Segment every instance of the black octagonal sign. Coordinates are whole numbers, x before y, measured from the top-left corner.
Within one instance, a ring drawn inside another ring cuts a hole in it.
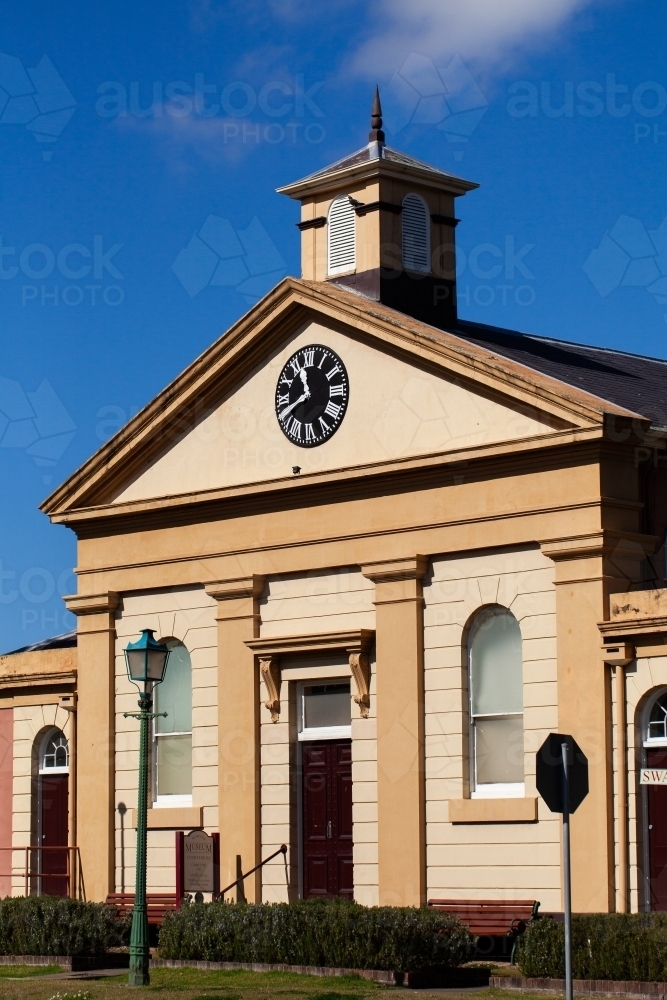
[[[574,812],[589,792],[588,777],[588,760],[571,735],[550,733],[536,754],[536,782],[538,791],[552,812],[563,812],[563,802],[562,785],[563,777],[562,744],[566,743],[568,748],[569,811]]]

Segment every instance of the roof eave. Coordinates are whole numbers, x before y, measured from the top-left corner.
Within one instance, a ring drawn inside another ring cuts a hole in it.
[[[345,168],[307,177],[276,189],[277,192],[299,201],[305,195],[342,186],[349,181],[382,174],[402,177],[407,174],[420,180],[424,184],[441,190],[446,187],[455,196],[460,196],[479,187],[478,183],[453,176],[439,173],[409,165],[383,159],[371,159]]]

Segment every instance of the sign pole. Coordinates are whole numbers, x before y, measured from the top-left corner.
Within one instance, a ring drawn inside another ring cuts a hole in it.
[[[561,745],[562,759],[562,806],[563,828],[563,863],[565,960],[566,1000],[573,1000],[572,959],[572,933],[570,854],[570,826],[569,763],[568,744],[564,741]]]

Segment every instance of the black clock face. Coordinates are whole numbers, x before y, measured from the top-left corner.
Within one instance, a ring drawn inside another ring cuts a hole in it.
[[[293,443],[302,447],[314,447],[323,443],[332,436],[341,424],[347,407],[349,395],[349,382],[347,373],[342,361],[333,351],[321,344],[307,346],[297,351],[284,366],[276,387],[275,406],[277,418],[283,432]]]

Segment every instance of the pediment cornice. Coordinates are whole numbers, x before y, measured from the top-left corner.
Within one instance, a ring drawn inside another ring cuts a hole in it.
[[[373,346],[435,372],[446,373],[448,377],[514,407],[538,413],[554,427],[554,433],[602,428],[606,413],[622,420],[648,422],[638,415],[470,343],[457,336],[429,326],[389,308],[327,284],[286,278],[209,348],[41,504],[41,509],[57,521],[69,520],[68,513],[109,506],[116,490],[134,477],[194,425],[215,402],[223,398],[289,336],[310,320],[324,321]],[[180,502],[192,502],[187,494]]]

